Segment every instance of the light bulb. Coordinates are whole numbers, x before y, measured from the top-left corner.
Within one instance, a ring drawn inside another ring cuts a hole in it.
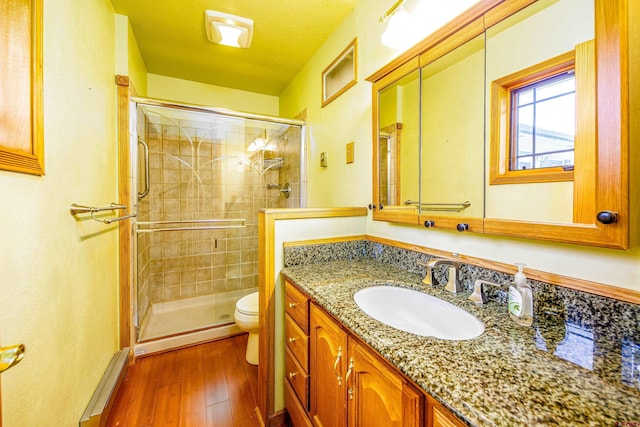
[[[413,30],[413,24],[410,14],[403,9],[399,9],[390,17],[386,29],[382,35],[381,41],[385,46],[394,48],[402,46],[410,36]]]

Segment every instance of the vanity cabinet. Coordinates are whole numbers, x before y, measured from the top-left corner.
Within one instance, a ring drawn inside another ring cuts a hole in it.
[[[285,403],[292,423],[296,426],[311,426],[307,413],[309,405],[309,298],[290,282],[286,280],[285,286]]]
[[[427,412],[427,426],[432,427],[466,427],[466,425],[460,421],[454,416],[443,406],[434,399],[427,395],[426,414]]]
[[[296,427],[356,427],[382,426],[397,427],[462,427],[466,426],[442,405],[421,390],[374,350],[345,328],[338,321],[316,304],[290,280],[285,280],[285,349],[286,357],[285,403],[291,426]]]
[[[418,427],[423,425],[421,405],[424,397],[399,374],[367,347],[351,336],[332,318],[316,306],[311,304],[311,369],[312,375],[311,398],[311,415],[314,423],[319,426],[329,427],[382,425],[392,427]]]
[[[639,191],[630,184],[640,180],[637,129],[640,100],[640,48],[637,42],[640,25],[640,13],[630,0],[483,0],[366,79],[372,83],[373,163],[373,219],[429,227],[624,249],[636,246],[640,233],[635,225],[640,214]],[[562,121],[556,120],[570,107],[550,107],[553,102],[560,106],[560,95],[534,97],[533,108],[524,100],[529,89],[561,81],[562,74],[575,76],[575,89],[562,94],[568,106],[575,105]]]

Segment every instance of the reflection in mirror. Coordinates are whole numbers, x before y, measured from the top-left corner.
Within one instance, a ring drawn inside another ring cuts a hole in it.
[[[540,0],[487,30],[486,35],[487,138],[488,144],[485,217],[490,218],[555,223],[593,222],[595,212],[589,212],[595,200],[595,65],[593,42],[595,32],[594,17],[594,2],[590,0]]]
[[[419,78],[420,70],[416,69],[379,92],[379,160],[378,169],[379,203],[383,204],[385,209],[404,210],[417,213],[417,206],[404,205],[403,201],[409,199],[418,200],[419,190],[419,134]]]
[[[468,217],[483,218],[484,134],[484,58],[484,34],[481,34],[425,66],[422,71],[422,164],[420,212],[428,215],[432,213],[441,216]]]

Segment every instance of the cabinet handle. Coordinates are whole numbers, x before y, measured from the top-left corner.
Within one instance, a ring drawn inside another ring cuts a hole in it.
[[[293,379],[297,374],[297,372],[289,372],[288,375],[290,379]]]
[[[597,219],[600,223],[608,225],[617,222],[618,213],[617,212],[607,211],[602,211],[597,214]]]
[[[345,382],[348,387],[349,383],[349,378],[351,375],[353,371],[354,367],[354,363],[353,356],[350,360],[347,373],[345,377]],[[348,389],[349,400],[353,400],[353,397],[354,391],[350,386]]]
[[[289,343],[293,343],[297,338],[298,337],[289,337],[288,340]]]
[[[338,348],[338,352],[334,364],[333,368],[336,375],[336,377],[339,386],[342,385],[342,378],[337,371],[337,368],[342,356],[342,349],[340,345]]]
[[[298,304],[294,302],[290,302],[289,305],[290,308],[295,308],[297,305]]]

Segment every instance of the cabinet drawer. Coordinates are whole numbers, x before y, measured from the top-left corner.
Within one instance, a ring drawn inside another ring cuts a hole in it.
[[[291,283],[287,280],[285,287],[285,310],[304,332],[307,336],[309,332],[309,300],[307,296],[299,290]]]
[[[286,350],[285,365],[285,376],[293,388],[297,396],[305,409],[308,409],[308,393],[309,377],[299,364],[289,349]]]
[[[291,427],[313,427],[305,409],[298,399],[290,383],[285,382],[285,404],[290,420]]]
[[[309,372],[309,338],[300,327],[295,323],[289,314],[285,315],[284,328],[284,338],[288,348],[298,361],[306,373]]]

